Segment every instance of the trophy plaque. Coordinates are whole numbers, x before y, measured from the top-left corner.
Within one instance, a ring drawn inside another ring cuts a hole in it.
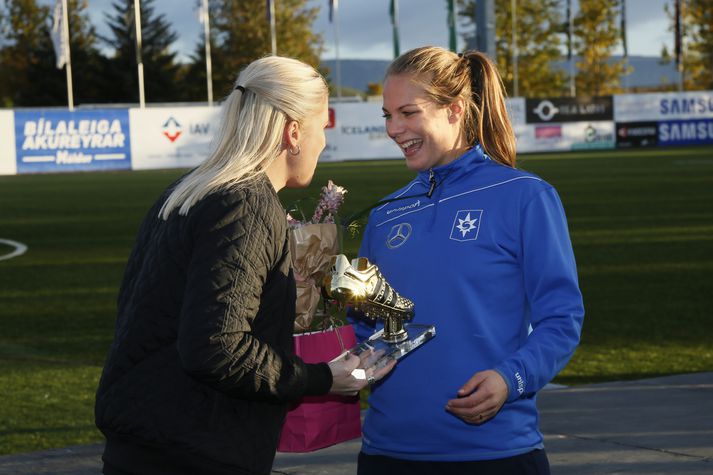
[[[344,254],[332,256],[329,270],[324,278],[323,287],[324,294],[329,298],[335,300],[341,305],[349,304],[364,316],[373,320],[382,319],[385,327],[372,335],[368,339],[349,350],[353,354],[358,355],[367,350],[383,351],[383,354],[374,365],[378,368],[387,364],[390,359],[400,359],[435,336],[435,329],[434,325],[405,323],[412,320],[414,315],[414,305],[411,300],[400,295],[386,280],[376,266],[363,257],[357,258],[350,263]]]

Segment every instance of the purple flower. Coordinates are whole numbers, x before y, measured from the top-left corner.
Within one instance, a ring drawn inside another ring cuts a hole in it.
[[[330,179],[326,186],[322,187],[320,197],[312,217],[310,220],[304,223],[294,218],[288,213],[287,218],[289,226],[293,228],[299,227],[305,224],[334,223],[336,214],[338,209],[344,201],[344,195],[348,192],[345,188],[334,184]]]

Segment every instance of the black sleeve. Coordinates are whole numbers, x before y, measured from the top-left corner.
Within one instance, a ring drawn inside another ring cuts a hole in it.
[[[187,282],[178,335],[178,351],[185,370],[195,378],[223,392],[244,398],[283,401],[297,400],[304,395],[316,395],[328,393],[332,383],[331,371],[326,363],[307,364],[294,355],[289,355],[255,337],[251,330],[251,324],[259,310],[261,289],[277,260],[275,241],[285,238],[274,235],[278,232],[270,224],[274,217],[268,214],[276,212],[272,197],[246,193],[228,203],[223,199],[200,205],[189,226],[193,231],[193,249],[187,273]]]

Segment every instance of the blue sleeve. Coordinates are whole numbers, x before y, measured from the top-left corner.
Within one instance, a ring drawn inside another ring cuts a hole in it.
[[[516,352],[498,364],[495,369],[503,376],[509,387],[508,401],[513,401],[521,397],[531,396],[551,381],[568,362],[578,345],[584,316],[583,299],[579,288],[576,266],[568,231],[564,210],[555,189],[549,188],[542,191],[524,206],[521,216],[521,261],[526,295],[530,310],[530,323],[532,330],[523,346]]]
[[[369,338],[376,330],[376,321],[362,317],[360,312],[355,311],[350,307],[347,312],[347,320],[353,327],[355,331],[357,342],[361,342]],[[356,257],[366,257],[372,260],[372,257],[370,251],[370,244],[369,239],[371,226],[370,226],[370,220],[365,227],[359,251],[358,256],[347,256],[350,260]]]

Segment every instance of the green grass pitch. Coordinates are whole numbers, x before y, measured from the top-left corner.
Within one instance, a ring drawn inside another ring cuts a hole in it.
[[[713,370],[713,147],[529,155],[520,157],[520,167],[538,174],[556,187],[566,208],[587,312],[580,348],[556,382],[575,384]],[[35,175],[0,177],[0,238],[25,243],[29,250],[20,257],[0,261],[0,455],[100,441],[102,437],[93,425],[93,399],[104,358],[112,338],[117,289],[140,219],[163,188],[181,174],[181,170]],[[316,197],[328,179],[349,188],[343,214],[354,212],[372,203],[410,180],[411,174],[400,160],[320,164],[312,186],[305,190],[286,190],[280,194],[286,206],[303,197]],[[355,256],[359,240],[345,237],[345,251],[350,256]],[[13,249],[0,242],[0,257]]]

